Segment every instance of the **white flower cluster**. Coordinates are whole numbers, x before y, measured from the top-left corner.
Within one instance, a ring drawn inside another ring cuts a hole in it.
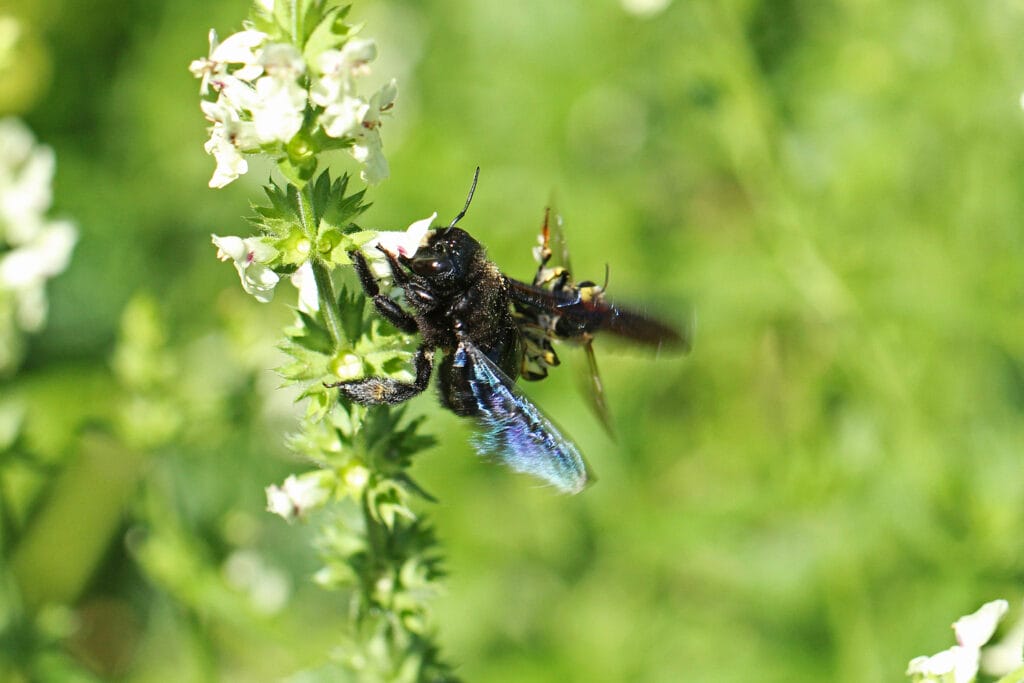
[[[397,85],[393,79],[367,100],[356,92],[356,78],[369,72],[368,64],[377,56],[376,44],[371,40],[351,38],[339,49],[324,50],[314,64],[307,64],[297,48],[289,43],[270,42],[268,34],[250,29],[233,34],[220,43],[214,30],[210,30],[210,56],[191,62],[189,69],[201,82],[201,94],[218,93],[215,101],[203,100],[200,107],[212,125],[205,150],[216,158],[216,169],[209,183],[210,187],[223,187],[249,170],[244,154],[279,151],[301,131],[309,110],[318,126],[329,138],[351,140],[350,152],[363,166],[361,176],[366,183],[377,183],[388,177],[388,166],[383,154],[380,132],[381,117],[392,109],[397,95]]]
[[[0,119],[0,368],[10,366],[14,359],[11,341],[18,338],[17,331],[34,332],[42,327],[48,311],[44,286],[47,280],[63,271],[67,267],[77,236],[76,228],[68,220],[56,220],[45,217],[52,201],[52,180],[55,168],[55,155],[49,147],[37,145],[31,132],[17,118]]]

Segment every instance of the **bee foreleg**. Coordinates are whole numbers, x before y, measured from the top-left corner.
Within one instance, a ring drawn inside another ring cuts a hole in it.
[[[403,382],[392,378],[372,377],[359,380],[325,384],[329,388],[338,388],[342,395],[357,403],[365,405],[396,404],[406,401],[423,392],[429,384],[432,368],[434,350],[422,345],[416,352],[413,362],[416,376],[413,382]]]
[[[400,307],[397,302],[380,293],[380,288],[369,267],[363,254],[357,251],[350,251],[349,256],[365,294],[371,298],[377,311],[400,331],[412,334],[418,332],[418,326],[414,318]]]

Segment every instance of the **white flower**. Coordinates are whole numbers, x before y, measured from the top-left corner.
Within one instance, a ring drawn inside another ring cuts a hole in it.
[[[1005,600],[997,600],[985,604],[973,614],[960,618],[953,625],[958,644],[934,655],[917,657],[910,661],[906,673],[915,681],[941,683],[969,683],[975,679],[978,673],[982,647],[991,638],[1000,620],[1009,607]]]
[[[364,165],[359,175],[363,181],[371,185],[378,184],[389,177],[389,168],[386,158],[383,153],[383,144],[378,131],[372,131],[364,136],[360,136],[351,148],[350,152],[354,159]]]
[[[331,494],[331,483],[328,472],[323,471],[315,471],[305,473],[299,476],[291,475],[285,480],[282,486],[272,485],[266,489],[268,511],[281,516],[287,521],[291,521],[318,507],[322,506],[329,498]]]
[[[284,80],[294,80],[301,76],[306,71],[306,65],[299,50],[293,45],[286,43],[272,43],[264,47],[259,56],[258,63],[268,76]]]
[[[238,149],[231,141],[230,134],[224,126],[219,128],[215,126],[210,138],[204,146],[207,153],[214,156],[217,164],[214,172],[208,184],[212,188],[222,188],[248,171],[248,163]]]
[[[64,270],[70,259],[70,255],[77,238],[76,231],[69,221],[53,221],[48,225],[31,241],[0,255],[0,284],[11,289],[20,289],[39,284]]]
[[[339,100],[328,105],[320,116],[319,121],[326,135],[333,138],[354,137],[360,130],[363,119],[369,109],[369,104],[360,98],[345,95]]]
[[[212,235],[212,240],[218,249],[217,256],[221,261],[233,260],[244,290],[262,303],[267,303],[273,299],[274,289],[280,278],[272,269],[265,265],[277,255],[277,251],[259,238],[242,238],[234,236],[223,237]]]
[[[368,63],[377,58],[377,46],[373,40],[367,39],[354,38],[346,42],[342,48],[324,51],[320,58],[320,72],[325,79],[341,81],[347,81],[354,77],[369,74],[369,68]]]
[[[250,109],[258,140],[262,143],[278,141],[287,142],[301,129],[307,99],[306,91],[293,80],[280,79],[273,76],[264,76],[255,83],[256,102]]]
[[[209,183],[210,187],[218,188],[223,187],[248,171],[248,163],[242,155],[242,150],[258,148],[258,143],[255,126],[252,122],[241,121],[235,109],[225,105],[221,98],[216,102],[202,101],[202,108],[208,119],[214,123],[210,133],[210,138],[204,145],[204,149],[216,158],[217,166]]]
[[[61,272],[67,267],[77,236],[75,228],[69,221],[48,219],[45,215],[52,200],[51,184],[55,166],[55,156],[50,148],[36,144],[31,132],[17,119],[0,119],[0,298],[14,303],[0,320],[0,338],[17,339],[14,330],[37,331],[42,327],[47,314],[46,281]],[[9,356],[0,360],[0,365],[6,365],[15,358]]]
[[[993,635],[1000,620],[1008,609],[1008,602],[1004,600],[996,600],[985,604],[974,613],[960,618],[953,625],[957,641],[960,646],[973,649],[980,649]]]
[[[238,64],[242,66],[233,72],[234,77],[246,80],[253,80],[261,75],[263,68],[258,62],[255,50],[268,37],[265,33],[254,30],[242,31],[231,35],[223,43],[219,43],[215,30],[211,29],[208,36],[210,46],[209,57],[195,60],[189,64],[189,69],[195,77],[201,78],[200,93],[206,94],[214,77],[226,75],[228,64]]]
[[[326,135],[335,138],[353,137],[353,144],[350,150],[353,157],[363,165],[361,176],[366,183],[375,184],[388,177],[389,171],[379,132],[381,117],[392,109],[397,95],[397,84],[393,78],[367,101],[356,93],[355,78],[369,72],[368,63],[377,57],[376,44],[371,40],[352,39],[341,50],[327,50],[321,56],[319,66],[320,76],[310,87],[310,101],[324,109],[318,120]]]
[[[241,64],[243,67],[252,66],[258,62],[255,50],[269,37],[265,33],[252,29],[234,33],[218,45],[211,44],[210,60],[219,63]],[[247,76],[239,76],[243,78],[252,78]],[[212,39],[216,39],[215,33]]]
[[[910,661],[906,674],[916,681],[940,683],[971,683],[977,675],[979,662],[979,651],[955,646],[930,657],[918,657]]]
[[[52,180],[55,168],[55,157],[51,148],[36,144],[30,131],[17,119],[7,118],[0,120],[0,199],[0,239],[12,245],[23,244],[33,239],[46,224],[45,213],[49,208],[52,201]]]
[[[247,171],[249,167],[242,153],[257,152],[261,145],[278,142],[287,143],[301,129],[308,100],[306,90],[298,81],[307,68],[296,46],[284,43],[266,43],[267,35],[259,31],[248,30],[233,34],[218,45],[216,32],[210,32],[210,57],[191,62],[190,69],[194,75],[202,79],[201,91],[204,95],[212,87],[218,94],[216,102],[202,101],[201,106],[207,119],[213,122],[205,148],[218,162],[209,184],[213,187],[223,187]]]
[[[376,184],[387,178],[389,174],[387,161],[383,154],[383,145],[379,130],[382,122],[381,116],[392,111],[398,93],[396,80],[392,79],[372,96],[361,124],[361,129],[355,137],[356,141],[351,149],[351,153],[356,160],[363,164],[364,168],[361,172],[361,179],[370,184]]]
[[[1000,677],[1005,676],[1024,665],[1024,618],[1018,618],[1017,622],[1011,627],[999,642],[983,649],[981,666],[982,670],[989,674]]]
[[[386,278],[391,276],[390,266],[385,256],[380,250],[378,246],[393,254],[409,257],[413,256],[422,244],[438,213],[434,212],[430,217],[412,223],[406,231],[382,231],[377,233],[375,237],[363,245],[362,249],[368,258],[371,270],[378,279]]]
[[[229,111],[236,117],[246,114],[260,103],[254,85],[233,75],[218,75],[211,82],[219,94],[215,106],[225,111]],[[208,114],[209,102],[204,99],[200,105],[204,112]]]
[[[307,261],[290,276],[290,280],[292,284],[298,291],[298,309],[303,312],[309,314],[313,314],[319,310],[319,302],[318,291],[311,263]]]

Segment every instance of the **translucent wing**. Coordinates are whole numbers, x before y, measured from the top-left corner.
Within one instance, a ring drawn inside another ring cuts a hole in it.
[[[604,388],[597,364],[596,358],[591,340],[587,340],[583,345],[588,367],[587,378],[588,388],[583,391],[591,407],[610,436],[615,440],[615,433],[613,420],[605,398]]]
[[[482,424],[482,429],[472,441],[479,454],[493,456],[513,469],[540,478],[566,493],[578,493],[587,485],[589,478],[586,465],[580,452],[537,407],[518,391],[510,378],[481,351],[467,340],[460,340],[453,357],[453,366],[466,369],[466,376],[479,411],[478,418]]]

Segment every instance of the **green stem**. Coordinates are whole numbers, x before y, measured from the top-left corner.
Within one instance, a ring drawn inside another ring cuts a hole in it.
[[[381,526],[372,513],[366,491],[362,495],[361,504],[365,527],[367,542],[367,549],[370,555],[369,565],[375,574],[385,562],[386,539]]]
[[[310,260],[317,288],[320,311],[332,340],[335,352],[341,347],[345,338],[344,331],[337,305],[337,300],[330,274],[326,266],[314,255]],[[308,184],[299,190],[297,195],[303,231],[312,246],[317,244],[316,221],[312,208],[311,187]]]
[[[318,292],[320,310],[336,351],[341,347],[345,338],[344,331],[338,309],[338,304],[330,274],[325,265],[317,260],[313,260],[311,264]]]

